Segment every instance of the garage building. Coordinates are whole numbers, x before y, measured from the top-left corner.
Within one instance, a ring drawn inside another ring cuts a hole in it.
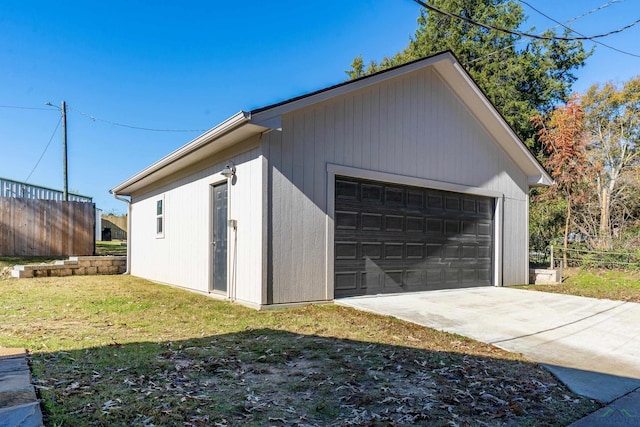
[[[255,308],[276,307],[302,303],[330,301],[337,297],[481,286],[502,286],[528,282],[528,195],[529,187],[551,185],[552,179],[485,96],[450,51],[252,111],[237,114],[110,190],[116,197],[129,196],[129,272],[134,275],[236,301]]]

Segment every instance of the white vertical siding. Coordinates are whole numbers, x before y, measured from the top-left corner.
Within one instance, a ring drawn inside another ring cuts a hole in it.
[[[506,198],[504,212],[505,219],[504,226],[504,248],[503,285],[513,285],[526,284],[529,280],[528,257],[528,204],[527,200]]]
[[[330,297],[332,279],[327,277],[328,248],[327,233],[327,176],[327,164],[333,164],[490,190],[504,195],[504,284],[524,283],[527,269],[525,256],[527,237],[526,210],[527,178],[436,73],[430,69],[423,69],[393,80],[295,111],[282,117],[282,131],[264,135],[264,150],[271,166],[272,228],[271,242],[272,260],[270,303],[324,300]]]
[[[212,159],[211,166],[146,193],[133,195],[131,215],[131,239],[132,274],[147,279],[209,293],[211,278],[211,185],[227,181],[220,173],[229,159],[236,164],[236,177],[228,187],[228,218],[237,220],[237,231],[228,228],[229,277],[228,290],[237,290],[230,297],[250,304],[259,305],[263,303],[263,248],[264,244],[262,211],[265,200],[262,188],[265,165],[259,147],[232,157]],[[165,238],[156,238],[156,201],[164,196]]]

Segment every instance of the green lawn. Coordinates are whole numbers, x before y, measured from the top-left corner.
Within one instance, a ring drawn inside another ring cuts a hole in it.
[[[96,241],[96,255],[127,255],[127,242],[115,241]]]
[[[4,314],[0,327],[0,346],[28,348],[32,355],[32,370],[42,399],[46,426],[221,425],[286,426],[311,425],[426,425],[430,426],[461,425],[517,426],[557,425],[563,426],[599,408],[597,404],[570,392],[545,370],[515,354],[459,336],[452,335],[385,317],[333,305],[309,306],[295,309],[259,312],[241,306],[127,276],[86,276],[82,277],[9,280],[0,281],[0,306]]]
[[[43,257],[0,257],[0,269],[7,267],[12,267],[16,265],[34,264],[45,263],[50,263],[54,261],[59,258]]]
[[[628,301],[640,303],[640,272],[636,271],[612,270],[595,270],[572,268],[570,269],[565,269],[563,273],[563,281],[561,284],[547,285],[530,285],[518,287],[518,288],[535,290],[539,291],[559,293],[605,299]]]

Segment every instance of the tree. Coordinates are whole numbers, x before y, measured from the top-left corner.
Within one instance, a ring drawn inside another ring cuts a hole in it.
[[[347,75],[353,79],[449,49],[453,51],[461,62],[518,134],[530,147],[534,146],[535,132],[530,125],[529,119],[537,114],[547,113],[559,102],[566,102],[571,92],[571,86],[576,78],[571,72],[582,65],[591,52],[585,52],[581,43],[576,41],[536,40],[532,41],[519,36],[495,30],[490,30],[447,16],[422,9],[418,20],[419,27],[404,50],[379,62],[371,61],[366,68],[362,56],[355,58]],[[429,0],[430,5],[493,26],[514,30],[518,29],[525,21],[522,7],[514,0]]]
[[[573,208],[584,197],[587,180],[588,168],[584,120],[584,115],[576,94],[565,106],[556,108],[545,120],[540,114],[530,119],[538,131],[539,140],[548,156],[545,163],[556,183],[552,191],[563,197],[566,204],[566,209],[563,244],[564,248],[563,262],[567,266],[567,249]]]
[[[595,183],[599,206],[599,239],[601,248],[610,249],[614,226],[620,227],[622,224],[611,224],[612,214],[624,219],[624,213],[632,208],[625,204],[625,200],[635,195],[629,189],[637,189],[638,185],[636,167],[638,163],[640,135],[640,75],[619,87],[610,82],[603,85],[595,84],[582,96],[582,103],[585,114],[585,122],[589,137],[589,145],[588,156],[595,169]]]

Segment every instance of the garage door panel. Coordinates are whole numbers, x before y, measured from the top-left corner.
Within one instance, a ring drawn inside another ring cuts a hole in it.
[[[355,242],[346,242],[340,241],[342,242],[336,242],[335,248],[335,253],[336,259],[341,260],[356,260],[358,257],[358,244]]]
[[[384,204],[387,206],[403,206],[405,199],[405,192],[403,188],[390,186],[386,186],[384,194]]]
[[[340,200],[358,200],[360,184],[352,181],[336,179],[336,198]]]
[[[366,271],[361,273],[361,279],[362,289],[366,290],[367,289],[381,289],[382,285],[381,279],[382,277],[382,272],[376,269],[373,271]]]
[[[357,280],[359,272],[355,271],[343,271],[335,273],[335,288],[337,294],[341,291],[352,291],[358,289]]]
[[[492,250],[491,246],[487,245],[479,244],[477,250],[478,248],[478,257],[479,261],[484,262],[489,262],[491,258],[492,254]]]
[[[391,215],[387,214],[384,221],[385,226],[384,230],[387,232],[400,232],[404,231],[403,222],[404,224],[404,216],[395,215]]]
[[[406,258],[409,260],[424,260],[426,252],[425,251],[425,244],[421,242],[419,243],[406,243]]]
[[[384,243],[384,260],[403,260],[403,252],[404,243]]]
[[[410,209],[421,209],[425,207],[425,194],[423,191],[407,190],[407,207]]]
[[[370,213],[361,213],[361,224],[362,230],[375,231],[382,231],[383,216],[382,214]]]
[[[335,296],[341,296],[442,289],[469,286],[490,285],[492,280],[493,228],[493,199],[407,186],[347,178],[336,178],[335,220],[335,266],[336,279]]]
[[[465,235],[476,236],[477,234],[477,224],[475,221],[467,220],[462,220],[461,223],[462,234]]]
[[[390,291],[394,291],[402,285],[403,281],[403,276],[404,270],[390,270],[385,272],[384,277],[384,288]]]
[[[359,216],[357,212],[343,211],[336,211],[335,214],[336,229],[354,230],[358,230],[358,216]]]
[[[442,194],[429,194],[427,198],[428,205],[428,209],[429,208],[437,210],[441,209],[444,207],[443,196]]]
[[[467,213],[475,213],[476,211],[476,200],[467,198],[463,198],[463,203],[462,210]]]
[[[383,185],[367,184],[362,184],[361,189],[362,187],[362,203],[371,203],[379,205],[383,203]]]
[[[428,218],[426,219],[427,225],[427,233],[433,235],[442,235],[444,231],[444,220],[439,218]]]
[[[487,238],[491,238],[493,233],[492,234],[492,230],[493,228],[492,223],[483,221],[484,222],[478,222],[477,225],[477,235],[479,236],[483,236]]]
[[[461,256],[463,261],[476,263],[478,258],[478,247],[475,245],[462,245],[462,247]]]
[[[408,288],[412,288],[421,287],[425,280],[425,271],[421,269],[419,270],[405,270],[405,277],[404,282]]]
[[[450,268],[444,269],[445,284],[448,285],[458,285],[460,282],[461,275],[460,273],[460,269],[451,267]]]
[[[362,242],[361,245],[361,256],[363,259],[380,260],[382,259],[382,251],[383,247],[382,243],[378,242]]]
[[[406,218],[406,229],[407,233],[424,233],[425,229],[425,222],[422,217],[408,216]]]
[[[460,198],[458,197],[453,197],[447,196],[445,199],[445,209],[449,211],[453,211],[456,212],[460,210]]]
[[[482,282],[487,282],[491,280],[492,274],[491,270],[489,269],[484,268],[480,268],[477,270],[478,274],[478,280]]]
[[[457,236],[462,233],[461,232],[460,221],[456,220],[445,220],[445,235],[449,237],[453,236]]]

